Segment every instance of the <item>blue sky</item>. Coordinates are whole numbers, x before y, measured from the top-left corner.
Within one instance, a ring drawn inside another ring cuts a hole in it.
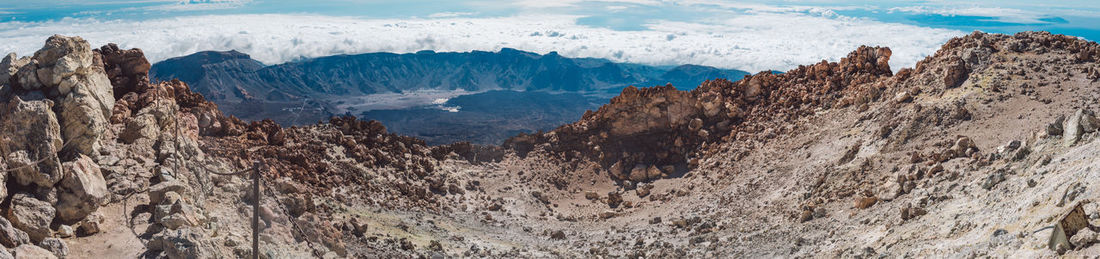
[[[22,1],[0,0],[0,39],[0,51],[28,55],[40,46],[47,36],[57,33],[83,36],[95,45],[115,42],[125,47],[141,47],[154,61],[204,50],[241,50],[268,64],[326,55],[383,51],[408,53],[423,49],[445,51],[494,50],[509,47],[544,53],[554,51],[566,56],[607,58],[617,61],[664,65],[691,63],[756,71],[768,69],[784,70],[822,60],[836,60],[860,45],[885,45],[895,50],[891,64],[896,69],[909,66],[934,51],[947,39],[976,30],[1008,34],[1027,30],[1042,30],[1100,40],[1100,4],[1096,1],[969,1],[958,3],[942,1],[879,1],[875,2],[831,1],[594,0],[449,1],[255,0],[195,0],[173,1],[147,0],[56,0]]]

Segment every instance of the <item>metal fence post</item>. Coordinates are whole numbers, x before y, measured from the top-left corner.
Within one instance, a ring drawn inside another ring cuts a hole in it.
[[[259,213],[260,211],[259,207],[260,203],[260,169],[261,161],[255,161],[253,165],[253,171],[252,175],[253,181],[253,192],[254,202],[253,206],[252,229],[253,229],[252,238],[253,243],[252,246],[253,254],[252,259],[258,259],[259,249]]]

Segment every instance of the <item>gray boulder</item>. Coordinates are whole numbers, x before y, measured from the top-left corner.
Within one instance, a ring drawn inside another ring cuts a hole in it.
[[[56,207],[57,213],[57,217],[64,222],[71,223],[77,222],[96,210],[100,206],[105,204],[108,200],[109,191],[107,187],[98,165],[90,158],[80,154],[77,159],[71,162],[64,163],[63,168],[68,172],[65,177],[61,182],[62,191],[59,194],[59,201]]]
[[[24,101],[18,96],[12,99],[6,107],[0,108],[4,113],[0,115],[0,135],[6,138],[4,149],[7,153],[4,158],[8,164],[8,168],[15,168],[30,165],[36,161],[45,159],[41,163],[13,172],[12,176],[18,184],[23,185],[35,184],[46,187],[52,186],[62,179],[63,174],[57,152],[63,145],[58,121],[51,109],[53,104],[50,100],[42,100]],[[1,195],[7,191],[0,191]]]
[[[83,39],[79,37],[68,37],[60,35],[54,35],[47,39],[44,47],[36,52],[33,58],[37,65],[36,74],[39,81],[46,87],[57,87],[59,95],[64,95],[71,91],[75,85],[80,83],[80,76],[89,74],[88,70],[92,67],[94,54],[89,44]]]
[[[1063,125],[1064,132],[1063,135],[1063,146],[1071,146],[1077,143],[1084,133],[1095,132],[1100,125],[1100,121],[1090,112],[1079,108],[1075,113],[1066,119]]]
[[[18,193],[12,196],[10,207],[6,215],[7,219],[11,221],[12,225],[21,230],[25,231],[29,236],[32,241],[39,241],[52,235],[50,224],[55,216],[55,210],[48,202],[39,200],[31,195],[23,193]]]
[[[106,131],[115,101],[111,84],[100,62],[94,62],[95,56],[88,42],[79,37],[69,37],[54,35],[47,40],[45,46],[36,52],[30,64],[23,66],[18,73],[20,84],[25,90],[41,90],[56,101],[60,108],[58,115],[62,135],[67,142],[71,142],[66,151],[72,151],[93,157],[98,155],[101,137]]]
[[[23,64],[19,64],[20,59],[18,57],[15,53],[8,53],[0,62],[0,85],[10,85],[10,78],[15,75],[18,70]]]

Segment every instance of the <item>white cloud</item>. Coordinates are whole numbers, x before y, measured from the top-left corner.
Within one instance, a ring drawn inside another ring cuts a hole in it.
[[[991,17],[1002,22],[1032,24],[1046,24],[1050,22],[1040,20],[1046,16],[1041,13],[1012,8],[992,7],[941,7],[919,6],[908,6],[902,7],[889,8],[888,12],[901,12],[919,14],[931,14],[947,16],[968,16]]]
[[[373,52],[407,53],[428,49],[439,51],[497,50],[506,47],[543,53],[555,50],[563,56],[608,58],[614,61],[664,65],[688,63],[756,71],[771,69],[786,70],[802,64],[812,64],[824,59],[836,61],[861,45],[890,46],[893,50],[892,67],[913,66],[917,60],[931,54],[950,37],[964,35],[961,31],[928,28],[851,18],[792,13],[761,13],[736,16],[706,24],[662,21],[647,25],[648,31],[622,31],[579,25],[575,22],[578,16],[553,15],[488,18],[373,19],[343,17],[298,15],[249,15],[193,16],[140,21],[107,21],[67,19],[40,23],[0,22],[0,52],[16,52],[26,56],[41,47],[47,37],[53,34],[80,35],[97,47],[112,41],[125,48],[141,47],[152,61],[208,50],[236,50],[247,53],[267,64],[275,64],[306,57]]]
[[[629,4],[651,6],[661,5],[663,1],[655,0],[521,0],[512,2],[513,5],[530,9],[553,8],[573,7],[577,6],[577,4],[585,2],[609,4]]]
[[[181,0],[174,4],[167,4],[147,7],[146,10],[167,11],[189,11],[206,10],[227,9],[240,7],[253,1],[251,0]]]
[[[526,8],[530,8],[534,9],[541,8],[552,8],[569,7],[573,6],[577,3],[582,2],[581,0],[521,0],[513,2],[514,5]]]
[[[430,18],[450,18],[455,17],[472,16],[476,14],[477,13],[469,12],[442,12],[438,13],[434,13],[427,16]]]

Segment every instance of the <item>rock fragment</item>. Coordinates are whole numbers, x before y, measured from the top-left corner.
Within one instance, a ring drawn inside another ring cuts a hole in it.
[[[59,258],[66,258],[69,254],[69,250],[65,242],[58,238],[45,238],[39,243],[39,247],[41,247],[51,252],[51,253]]]
[[[1100,237],[1100,233],[1095,232],[1088,228],[1083,228],[1071,237],[1069,241],[1074,247],[1081,248],[1087,247],[1097,242]]]
[[[1048,136],[1061,136],[1064,131],[1063,124],[1066,118],[1064,115],[1060,115],[1060,116],[1056,118],[1054,122],[1051,123],[1046,126],[1046,132]]]
[[[607,199],[607,203],[611,208],[615,208],[619,206],[623,201],[623,199],[620,193],[612,191],[607,194],[608,195]]]
[[[23,244],[30,244],[30,239],[27,233],[21,230],[16,228],[5,218],[0,217],[0,242],[3,246],[11,248],[16,247]]]

